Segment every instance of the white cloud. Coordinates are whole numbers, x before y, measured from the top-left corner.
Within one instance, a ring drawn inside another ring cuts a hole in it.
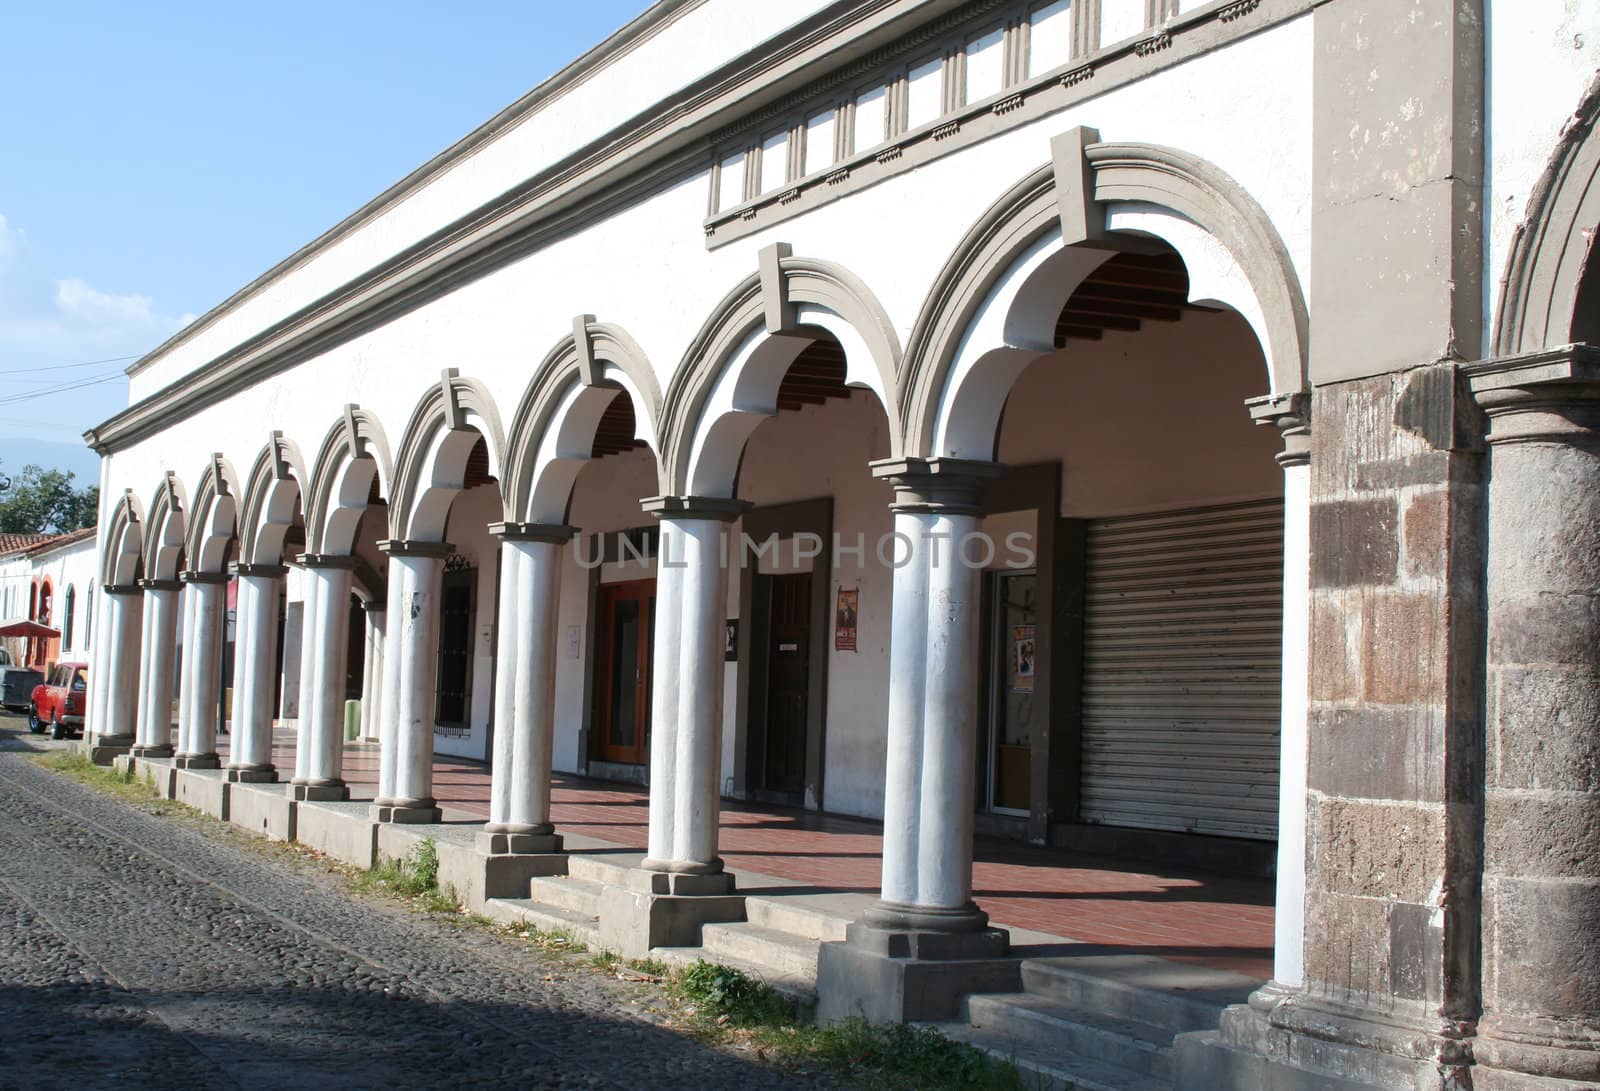
[[[69,318],[95,324],[153,324],[161,321],[153,312],[153,301],[147,296],[137,294],[119,295],[97,291],[80,278],[70,277],[56,282],[55,301],[56,307]]]

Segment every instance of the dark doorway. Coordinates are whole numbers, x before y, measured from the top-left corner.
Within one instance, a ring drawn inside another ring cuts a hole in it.
[[[648,756],[655,580],[641,580],[602,585],[599,591],[594,726],[594,759],[620,764],[646,764]]]
[[[472,633],[477,572],[475,566],[445,571],[441,584],[437,695],[435,720],[437,726],[453,734],[465,734],[469,728],[472,666]]]
[[[808,573],[768,576],[762,581],[767,584],[766,707],[761,787],[769,792],[800,794],[805,783],[810,679],[812,574]]]
[[[358,596],[351,595],[347,632],[347,644],[345,700],[359,700],[363,697],[365,658],[365,611]]]

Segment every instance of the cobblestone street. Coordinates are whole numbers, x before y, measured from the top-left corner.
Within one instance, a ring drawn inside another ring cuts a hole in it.
[[[651,1010],[659,994],[542,955],[472,929],[458,930],[395,906],[355,899],[334,875],[229,845],[174,819],[149,814],[29,764],[27,752],[50,745],[19,732],[20,719],[0,718],[0,1058],[0,1087],[432,1087],[741,1087],[786,1085],[781,1074],[698,1044],[658,1024]]]

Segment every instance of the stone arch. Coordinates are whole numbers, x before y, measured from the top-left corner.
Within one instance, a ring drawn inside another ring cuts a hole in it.
[[[190,510],[185,538],[185,550],[190,570],[205,573],[223,573],[226,569],[230,546],[236,535],[238,507],[241,491],[238,479],[229,461],[217,452],[199,478]]]
[[[1239,313],[1254,329],[1266,360],[1269,394],[1287,396],[1306,389],[1308,312],[1291,257],[1265,212],[1241,186],[1212,163],[1181,150],[1148,144],[1099,142],[1092,130],[1075,130],[1055,140],[1053,162],[1031,172],[990,207],[966,235],[940,271],[908,338],[900,415],[908,454],[993,459],[995,430],[1012,382],[1031,361],[1053,350],[1052,319],[1083,280],[1118,250],[1124,236],[1153,236],[1176,250],[1190,271],[1192,301],[1218,303]]]
[[[439,382],[422,397],[412,414],[402,438],[396,466],[396,488],[390,499],[390,524],[393,537],[409,540],[443,541],[450,504],[463,487],[469,456],[481,436],[487,446],[490,476],[502,479],[504,436],[494,399],[479,381],[460,377],[455,369],[445,369]]]
[[[353,404],[346,406],[343,417],[332,426],[322,444],[312,471],[309,502],[304,501],[308,553],[345,556],[352,552],[359,520],[366,507],[375,480],[381,496],[391,496],[393,465],[385,433],[375,416]]]
[[[243,488],[243,498],[239,520],[239,561],[248,565],[274,565],[282,563],[286,535],[309,492],[303,459],[297,446],[275,430],[254,461]]]
[[[143,551],[143,507],[132,490],[128,488],[116,501],[108,514],[106,526],[100,537],[99,581],[102,587],[128,587],[140,577]]]
[[[186,492],[176,475],[168,471],[148,508],[143,546],[145,576],[151,579],[168,581],[176,579],[183,562],[188,505]]]
[[[844,266],[818,259],[792,256],[787,246],[780,243],[762,250],[759,272],[742,281],[722,299],[695,337],[669,386],[664,405],[661,488],[664,494],[731,496],[744,443],[761,421],[775,414],[778,389],[790,364],[821,330],[834,337],[845,350],[847,385],[871,389],[884,407],[889,423],[891,454],[901,452],[902,438],[895,411],[902,355],[900,343],[887,313],[867,286]]]
[[[546,354],[513,416],[507,449],[502,495],[506,522],[565,523],[574,483],[584,464],[590,459],[600,419],[619,390],[625,392],[633,404],[638,435],[659,458],[662,397],[654,370],[640,348],[621,327],[597,322],[587,314],[574,319],[574,333],[563,338]]]
[[[1586,267],[1600,220],[1600,81],[1599,76],[1590,85],[1529,197],[1525,218],[1516,230],[1501,281],[1491,349],[1492,356],[1509,356],[1558,347],[1572,341]]]

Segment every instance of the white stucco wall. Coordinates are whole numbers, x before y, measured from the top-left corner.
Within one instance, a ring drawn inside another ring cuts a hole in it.
[[[1489,7],[1487,97],[1489,107],[1487,145],[1485,289],[1486,353],[1500,299],[1500,286],[1516,228],[1524,219],[1530,192],[1543,173],[1561,133],[1600,68],[1600,6],[1585,0],[1500,0]]]

